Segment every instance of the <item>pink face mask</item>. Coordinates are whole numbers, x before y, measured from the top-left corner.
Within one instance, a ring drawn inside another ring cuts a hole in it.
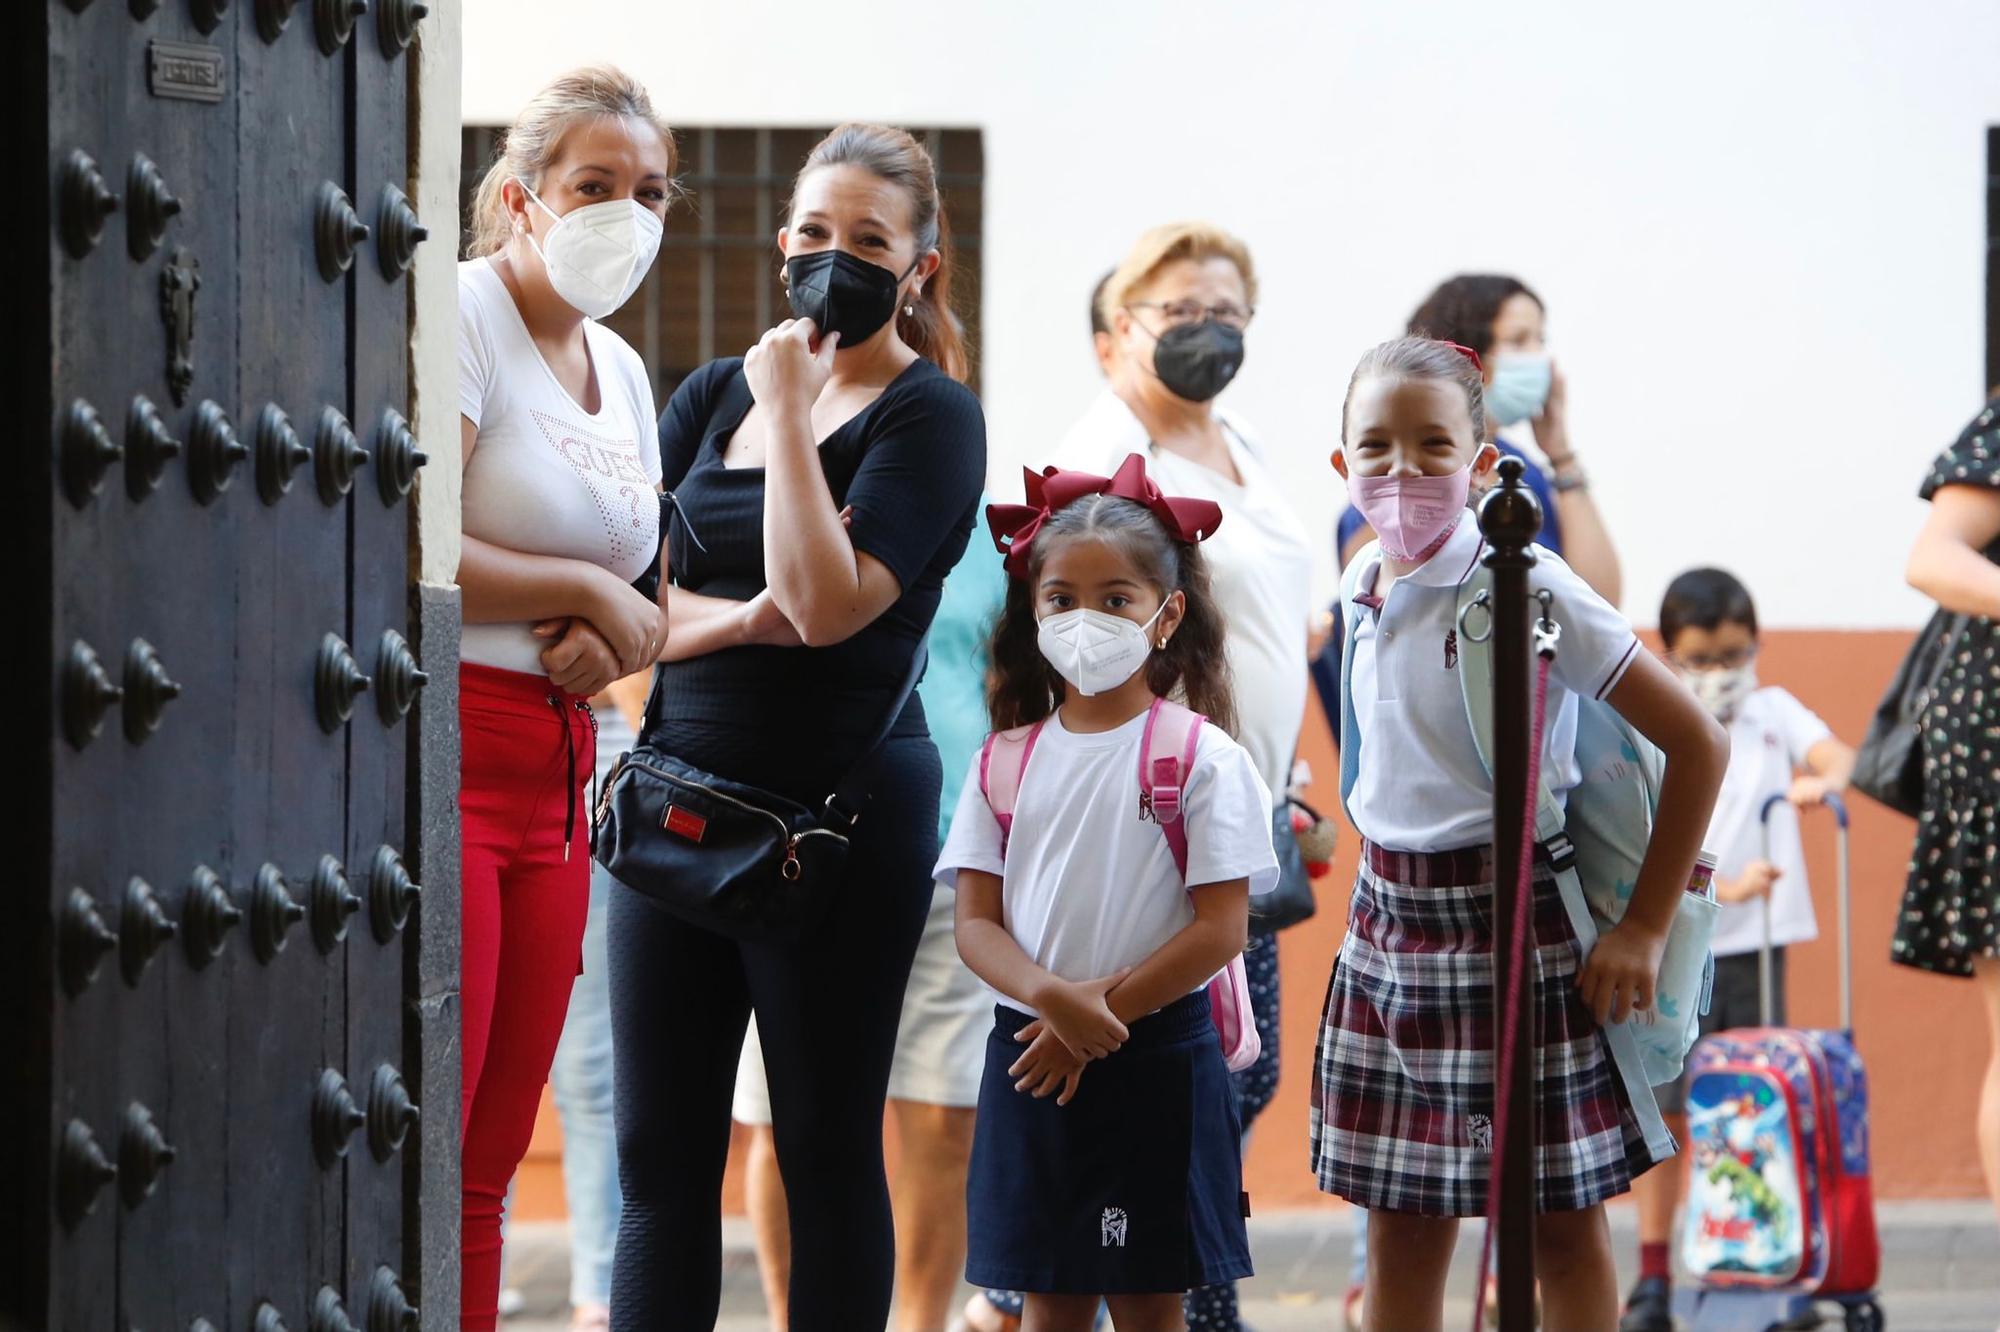
[[[1377,533],[1383,553],[1399,561],[1414,562],[1426,560],[1444,545],[1466,510],[1472,470],[1470,465],[1449,475],[1405,477],[1348,477],[1349,498]]]

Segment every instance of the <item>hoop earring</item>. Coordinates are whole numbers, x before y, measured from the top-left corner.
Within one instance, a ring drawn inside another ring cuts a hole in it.
[[[1157,647],[1159,651],[1164,651],[1168,648],[1169,637],[1164,635],[1159,639]]]

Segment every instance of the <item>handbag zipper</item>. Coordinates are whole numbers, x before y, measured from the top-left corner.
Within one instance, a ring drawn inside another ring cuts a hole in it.
[[[825,836],[846,842],[844,835],[825,829],[810,829],[793,834],[783,819],[774,813],[702,784],[686,780],[668,772],[628,758],[623,766],[642,770],[658,778],[688,790],[700,792],[709,797],[770,820],[775,823],[786,837],[786,859],[780,871],[787,880],[797,881],[802,871],[797,852],[800,842],[806,837]],[[610,782],[606,784],[605,802],[608,807]]]

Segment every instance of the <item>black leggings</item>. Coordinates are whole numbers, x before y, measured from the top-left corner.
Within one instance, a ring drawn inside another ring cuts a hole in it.
[[[611,1287],[615,1332],[709,1332],[718,1318],[721,1284],[721,1190],[729,1143],[733,1085],[748,1018],[754,1007],[769,1081],[776,1149],[787,1195],[792,1243],[792,1328],[797,1332],[884,1326],[889,1318],[894,1274],[894,1237],[883,1157],[883,1115],[904,990],[931,900],[940,782],[937,754],[927,737],[891,741],[870,803],[855,831],[843,881],[827,920],[800,944],[741,944],[684,923],[629,888],[614,887],[608,923],[619,1169],[624,1202]]]

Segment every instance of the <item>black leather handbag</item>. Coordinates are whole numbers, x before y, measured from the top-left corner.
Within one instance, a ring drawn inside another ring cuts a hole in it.
[[[1968,622],[1965,615],[1939,610],[1918,634],[1876,710],[1857,753],[1851,787],[1894,810],[1914,817],[1921,812],[1924,792],[1921,737],[1922,721],[1951,653]]]
[[[928,663],[926,643],[918,644],[903,682],[862,756],[817,811],[766,790],[708,773],[643,741],[618,759],[603,785],[594,818],[593,855],[615,877],[691,924],[740,941],[798,939],[822,920],[841,878],[852,829],[868,799],[886,740]],[[647,717],[652,718],[654,698],[648,698]]]

